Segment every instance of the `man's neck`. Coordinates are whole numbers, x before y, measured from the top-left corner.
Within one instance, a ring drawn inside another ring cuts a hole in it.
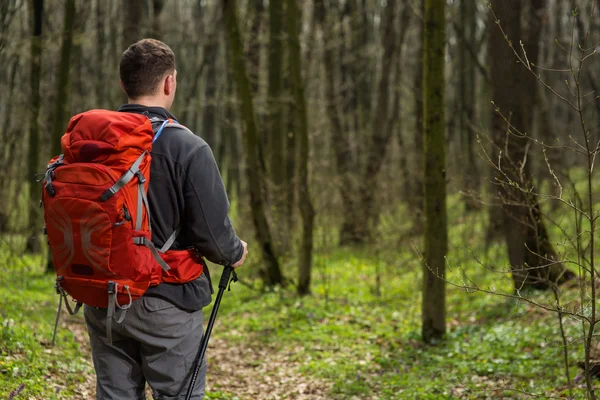
[[[167,108],[165,102],[153,97],[143,97],[135,99],[128,98],[128,104],[137,104],[142,105],[148,107],[160,107],[165,109],[169,112],[169,108]]]

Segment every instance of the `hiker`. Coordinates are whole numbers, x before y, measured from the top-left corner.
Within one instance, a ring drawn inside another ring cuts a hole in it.
[[[157,40],[145,39],[132,44],[123,54],[120,63],[121,87],[128,97],[128,103],[119,107],[118,112],[144,115],[150,119],[155,132],[167,121],[166,125],[152,145],[148,197],[153,243],[158,250],[171,240],[170,249],[177,250],[193,249],[213,263],[235,267],[243,266],[247,253],[247,244],[238,238],[228,216],[229,203],[218,168],[210,148],[206,142],[183,126],[176,123],[176,119],[169,111],[176,95],[177,77],[174,53],[167,45]],[[119,313],[115,314],[110,325],[111,341],[107,340],[107,309],[85,305],[84,313],[89,333],[97,382],[97,399],[110,400],[145,399],[145,382],[152,388],[154,399],[182,399],[189,383],[193,365],[203,334],[203,308],[211,302],[212,287],[208,270],[204,268],[202,274],[195,280],[182,284],[165,282],[149,287],[143,296],[132,303],[122,321],[118,322]],[[194,388],[193,399],[203,399],[206,377],[206,363],[204,361]]]

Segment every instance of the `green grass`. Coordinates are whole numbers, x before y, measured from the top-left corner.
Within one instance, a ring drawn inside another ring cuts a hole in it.
[[[568,396],[557,315],[516,300],[482,292],[470,293],[461,288],[447,285],[448,338],[435,346],[425,346],[420,339],[421,268],[411,243],[404,243],[396,249],[379,253],[338,251],[316,254],[312,297],[297,298],[291,290],[281,290],[260,296],[243,285],[234,285],[223,303],[216,334],[225,336],[228,341],[260,346],[275,343],[282,349],[302,349],[294,354],[303,374],[333,382],[331,398],[346,399],[374,396],[383,399],[494,398],[527,398],[526,392],[540,396]],[[481,244],[484,233],[484,219],[477,217],[470,217],[450,228],[449,280],[460,286],[465,273],[481,288],[509,294],[513,288],[510,274],[493,272],[481,265],[502,269],[507,265],[504,245],[496,244],[485,254]],[[571,379],[581,373],[574,364],[583,358],[583,345],[576,343],[569,348]],[[565,319],[567,335],[572,339],[580,336],[581,326],[576,320]],[[553,304],[553,299],[549,293],[532,292],[525,295],[543,304]],[[564,288],[563,298],[576,299],[578,294],[576,288]],[[584,398],[582,386],[575,389],[576,398]],[[379,292],[376,277],[377,269],[381,275]],[[288,264],[287,271],[294,271],[293,266]],[[242,268],[240,275],[243,279],[245,272]]]
[[[516,389],[543,395],[547,393],[560,394],[564,385],[561,348],[552,345],[560,336],[554,316],[543,314],[513,301],[479,293],[467,294],[463,290],[448,288],[448,317],[450,326],[447,340],[435,346],[424,346],[420,340],[420,319],[419,274],[414,267],[398,268],[386,279],[382,297],[376,297],[371,290],[374,285],[368,261],[350,257],[340,252],[328,258],[335,284],[326,303],[323,298],[322,288],[316,286],[314,296],[302,300],[287,292],[269,293],[257,300],[254,293],[239,284],[227,293],[216,334],[223,335],[230,341],[238,341],[258,346],[275,343],[282,348],[302,348],[295,356],[304,374],[334,382],[332,398],[346,399],[376,394],[380,399],[428,399],[449,398],[470,392],[469,398],[500,398],[505,389]],[[573,360],[581,359],[579,349],[573,349]],[[577,325],[571,324],[567,327],[574,335]],[[510,399],[516,397],[516,392],[507,392]]]
[[[262,293],[252,288],[255,262],[240,269],[239,274],[244,283],[233,284],[225,295],[213,334],[233,345],[268,348],[286,355],[297,374],[331,384],[330,399],[472,399],[529,398],[524,393],[532,393],[542,398],[567,396],[558,323],[555,315],[515,300],[481,292],[471,293],[448,284],[447,297],[448,338],[434,346],[426,346],[420,341],[421,267],[415,248],[420,244],[408,241],[400,234],[367,250],[327,249],[317,243],[311,296],[299,299],[291,288]],[[49,347],[57,299],[53,287],[53,277],[42,273],[41,258],[19,256],[0,245],[0,260],[4,273],[0,285],[0,398],[4,399],[22,384],[26,387],[16,398],[62,399],[74,397],[85,374],[90,372],[90,364],[71,331],[59,329],[59,346]],[[510,293],[512,283],[509,274],[492,272],[480,264],[503,268],[507,263],[503,243],[495,244],[485,253],[481,243],[484,236],[485,218],[476,216],[463,217],[450,203],[451,230],[448,279],[458,285],[465,273],[481,287]],[[216,384],[207,399],[250,399]],[[582,359],[582,346],[576,343],[569,348],[572,378],[579,374],[575,362]],[[581,328],[576,321],[567,318],[565,325],[570,338],[579,337]],[[551,305],[552,299],[548,293],[534,292],[527,294],[537,301]],[[296,266],[291,262],[283,266],[289,277],[295,277]],[[565,298],[577,298],[577,288],[564,288]],[[382,226],[391,229],[394,216],[384,216]],[[575,391],[577,398],[584,398],[581,381]],[[219,269],[212,266],[213,281],[218,282]],[[256,358],[253,363],[259,365],[264,361]],[[21,245],[12,243],[10,249]]]
[[[53,277],[43,274],[40,257],[15,257],[2,259],[3,277],[0,286],[0,399],[9,398],[11,392],[16,391],[23,385],[22,391],[14,398],[58,399],[73,398],[76,389],[83,381],[85,372],[90,369],[72,332],[64,329],[59,330],[57,340],[59,345],[54,347],[50,346],[56,309],[57,297],[53,288]],[[5,247],[3,254],[8,252]]]

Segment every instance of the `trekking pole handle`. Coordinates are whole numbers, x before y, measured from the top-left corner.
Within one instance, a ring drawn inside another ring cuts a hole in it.
[[[238,279],[233,267],[229,265],[225,266],[225,267],[220,280],[218,287],[221,288],[225,289],[226,288],[228,284],[232,274],[233,274],[233,280],[235,283]]]

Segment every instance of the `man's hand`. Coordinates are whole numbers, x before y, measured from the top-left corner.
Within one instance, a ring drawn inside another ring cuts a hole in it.
[[[240,260],[238,261],[234,264],[232,266],[234,269],[240,267],[244,264],[246,257],[248,253],[247,244],[245,241],[241,240],[241,242],[243,246],[243,254]]]

